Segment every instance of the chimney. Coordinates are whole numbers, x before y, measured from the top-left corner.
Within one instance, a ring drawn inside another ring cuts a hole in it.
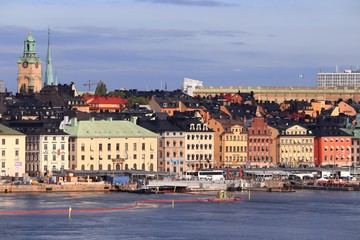
[[[78,121],[76,117],[74,118],[72,118],[71,121],[71,125],[72,127],[76,127],[78,125]]]

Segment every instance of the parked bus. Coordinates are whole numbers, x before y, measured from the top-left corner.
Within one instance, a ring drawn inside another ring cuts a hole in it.
[[[206,171],[200,171],[198,172],[198,176],[199,180],[225,180],[225,172],[221,170],[210,170]]]
[[[197,180],[198,178],[198,174],[197,170],[196,172],[187,171],[186,173],[185,171],[185,175],[184,179],[187,180]]]

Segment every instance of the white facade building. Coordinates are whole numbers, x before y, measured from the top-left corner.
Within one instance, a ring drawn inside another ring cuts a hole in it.
[[[320,86],[324,87],[329,86],[352,86],[350,87],[356,86],[360,86],[360,70],[355,71],[351,70],[345,70],[344,72],[326,73],[318,73],[317,76],[317,85]]]
[[[194,89],[197,87],[201,87],[203,86],[203,82],[201,81],[188,78],[184,78],[183,84],[182,87],[182,92],[190,96],[193,96]]]

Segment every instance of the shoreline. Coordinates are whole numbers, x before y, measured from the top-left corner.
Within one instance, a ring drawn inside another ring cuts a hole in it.
[[[44,192],[87,192],[106,191],[110,191],[111,187],[111,184],[99,183],[95,183],[97,184],[76,184],[62,185],[50,184],[28,185],[0,185],[0,193],[23,193]]]

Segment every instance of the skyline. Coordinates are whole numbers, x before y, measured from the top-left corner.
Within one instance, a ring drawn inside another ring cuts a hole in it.
[[[316,85],[316,73],[320,70],[335,72],[336,64],[341,70],[350,69],[358,69],[359,61],[356,53],[360,52],[359,35],[356,30],[359,19],[360,3],[354,0],[338,1],[334,0],[302,1],[289,0],[285,2],[278,0],[267,1],[253,0],[236,1],[231,0],[124,0],[119,2],[112,0],[93,0],[86,3],[64,0],[60,3],[46,0],[41,1],[22,0],[15,2],[3,2],[0,11],[0,80],[4,80],[6,86],[9,91],[16,92],[17,62],[23,51],[23,41],[27,35],[30,27],[36,42],[37,55],[42,59],[44,73],[47,47],[47,28],[51,27],[51,47],[54,69],[59,83],[75,83],[78,91],[85,91],[88,87],[83,85],[89,81],[102,81],[106,83],[108,91],[122,88],[146,90],[158,89],[166,83],[169,90],[180,88],[184,77],[203,81],[205,86],[271,86],[278,85],[295,86]]]

